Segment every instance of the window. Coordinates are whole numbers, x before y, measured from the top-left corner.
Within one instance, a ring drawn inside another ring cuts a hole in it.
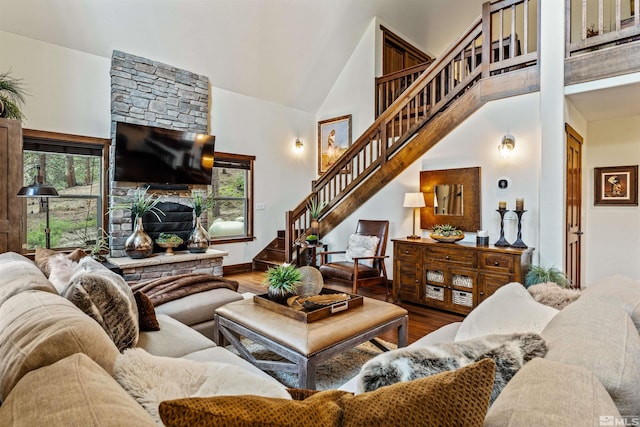
[[[23,150],[23,186],[32,184],[39,168],[45,182],[55,187],[61,197],[48,198],[49,206],[50,241],[52,249],[87,248],[94,244],[99,232],[103,228],[104,212],[103,200],[105,192],[103,182],[104,149],[109,140],[25,130]],[[26,198],[26,250],[30,251],[38,247],[45,247],[45,231],[46,217],[45,200],[38,198]]]
[[[253,240],[253,166],[255,157],[243,155],[215,152],[212,185],[212,194],[214,202],[212,209],[208,212],[210,240],[218,242]]]

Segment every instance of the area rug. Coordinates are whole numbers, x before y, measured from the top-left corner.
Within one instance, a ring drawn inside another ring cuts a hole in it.
[[[369,342],[366,342],[350,350],[337,355],[319,365],[316,371],[316,389],[321,390],[336,389],[348,381],[359,373],[362,366],[370,359],[381,353],[381,350]],[[242,342],[255,357],[260,360],[284,360],[284,359],[260,345],[244,338],[243,337]],[[280,372],[264,371],[289,387],[298,387],[297,379],[298,375],[292,372]],[[392,349],[397,347],[396,345],[382,340],[378,340],[388,348]],[[231,345],[225,347],[235,354],[238,354],[237,350]]]

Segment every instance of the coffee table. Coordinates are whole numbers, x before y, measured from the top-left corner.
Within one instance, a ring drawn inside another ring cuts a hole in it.
[[[311,323],[306,323],[283,315],[256,304],[251,300],[238,301],[227,304],[216,309],[214,340],[220,345],[222,336],[235,347],[241,356],[262,370],[298,372],[298,388],[315,389],[316,369],[319,364],[335,355],[355,347],[369,340],[384,351],[390,350],[374,338],[384,332],[396,330],[398,335],[398,347],[407,346],[407,336],[408,314],[406,310],[396,305],[365,297],[362,305]],[[267,349],[283,357],[286,361],[257,360],[241,342],[240,337],[245,337],[263,346]]]

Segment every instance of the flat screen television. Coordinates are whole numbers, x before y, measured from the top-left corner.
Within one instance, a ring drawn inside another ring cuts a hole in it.
[[[149,184],[172,185],[210,185],[212,180],[212,172],[214,157],[215,136],[187,131],[181,131],[121,122],[116,122],[114,181],[125,181]]]

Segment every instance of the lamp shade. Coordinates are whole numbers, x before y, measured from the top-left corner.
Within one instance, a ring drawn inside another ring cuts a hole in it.
[[[423,193],[420,192],[416,193],[405,193],[405,195],[403,207],[418,208],[424,207],[426,206]]]
[[[52,186],[48,184],[35,183],[28,186],[22,187],[19,191],[17,195],[19,197],[58,197],[59,195],[56,189]]]

